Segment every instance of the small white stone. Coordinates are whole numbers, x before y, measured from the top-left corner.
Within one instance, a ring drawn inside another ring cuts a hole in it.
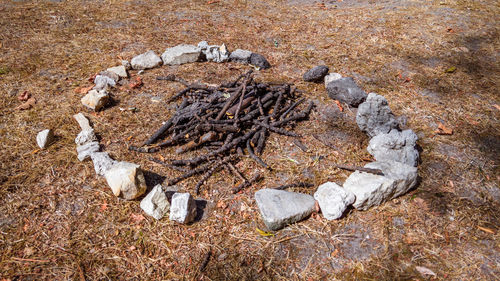
[[[109,96],[107,92],[104,90],[96,91],[98,90],[91,90],[91,91],[81,99],[82,104],[87,107],[93,110],[98,111],[105,107],[109,100]]]
[[[89,142],[82,145],[78,145],[77,148],[78,157],[79,161],[83,161],[90,157],[91,155],[92,154],[99,151],[100,147],[99,143],[95,141],[93,142]]]
[[[170,220],[176,221],[180,223],[186,224],[194,220],[196,216],[196,205],[195,201],[192,196],[188,193],[175,193],[172,198],[170,210],[170,217],[169,215]]]
[[[140,206],[144,211],[147,214],[153,217],[158,220],[162,219],[168,211],[170,207],[170,204],[166,195],[161,185],[156,185],[148,195],[141,201]]]
[[[92,142],[97,141],[97,138],[95,134],[93,129],[86,129],[88,130],[83,130],[79,133],[75,139],[75,143],[78,145],[83,145],[89,142]]]
[[[126,70],[130,70],[132,67],[129,61],[125,60],[122,60],[121,63],[126,69]]]
[[[108,76],[104,75],[97,75],[94,79],[95,86],[92,88],[95,90],[107,90],[109,86],[110,87],[115,87],[116,85],[116,81],[112,78]],[[119,77],[116,75],[115,73],[116,77]]]
[[[38,133],[36,139],[38,146],[43,149],[47,147],[54,139],[53,131],[51,129],[47,129]]]
[[[177,65],[194,62],[198,61],[201,53],[201,49],[196,46],[192,45],[182,44],[171,48],[167,48],[161,57],[165,65]]]
[[[107,152],[95,152],[90,155],[90,156],[93,162],[96,173],[97,174],[101,176],[104,176],[105,172],[109,170],[114,164],[118,163],[118,162],[112,159]]]
[[[92,128],[90,125],[89,120],[82,114],[84,113],[79,113],[74,115],[73,116],[73,117],[78,123],[82,130],[92,130]]]
[[[157,67],[161,65],[162,61],[161,58],[153,51],[151,50],[147,52],[139,55],[135,57],[131,60],[131,65],[133,69],[141,70],[145,69],[149,69]]]
[[[144,177],[139,165],[127,162],[118,162],[106,171],[104,175],[108,184],[112,190],[114,195],[121,197],[125,199],[130,200],[134,199],[140,196],[144,193],[146,189],[146,185]]]
[[[324,78],[325,87],[327,87],[327,85],[331,82],[342,78],[341,74],[337,73],[329,73],[331,74],[327,74]]]
[[[119,66],[117,66],[109,68],[106,70],[109,72],[115,73],[117,75],[122,78],[127,78],[128,76],[127,70],[125,66],[123,65]]]
[[[318,190],[315,192],[314,197],[318,202],[322,213],[325,218],[329,220],[332,220],[340,218],[348,206],[352,204],[355,200],[355,197],[353,193],[343,188],[335,183],[330,182],[326,182],[318,187]]]

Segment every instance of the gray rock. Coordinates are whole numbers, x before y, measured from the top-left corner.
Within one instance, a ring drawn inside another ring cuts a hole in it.
[[[54,139],[53,131],[51,129],[47,129],[38,133],[36,139],[38,146],[42,149],[46,148]]]
[[[114,195],[125,199],[130,200],[134,199],[142,195],[146,190],[146,185],[143,173],[139,165],[127,162],[118,162],[105,172],[104,176],[108,184],[112,190]]]
[[[79,133],[75,139],[75,143],[78,145],[83,145],[90,142],[94,142],[97,141],[97,138],[92,128],[84,130],[83,130]]]
[[[97,75],[94,80],[95,86],[92,88],[95,90],[106,90],[110,87],[115,87],[116,85],[116,81],[108,76],[102,75]]]
[[[260,211],[263,220],[267,227],[272,230],[278,230],[288,225],[299,221],[307,217],[314,211],[315,201],[313,197],[309,195],[273,189],[261,189],[255,193],[255,199]]]
[[[401,132],[397,130],[392,130],[387,134],[379,134],[371,139],[367,148],[368,152],[378,161],[394,161],[417,167],[418,163],[419,153],[416,147],[417,135],[412,130],[408,129]]]
[[[158,220],[162,219],[168,211],[170,207],[170,204],[164,191],[161,185],[156,185],[151,191],[148,195],[141,200],[140,206],[145,213],[153,217]]]
[[[92,130],[92,128],[89,121],[83,114],[84,113],[80,113],[73,115],[73,117],[78,123],[82,130]]]
[[[99,151],[100,150],[100,146],[98,142],[94,141],[95,142],[89,142],[82,145],[78,145],[77,148],[78,157],[79,161],[83,161],[89,158],[94,153]]]
[[[122,65],[121,66],[117,66],[113,67],[107,69],[107,71],[113,73],[122,78],[127,78],[128,76],[128,75],[127,71],[126,66]]]
[[[260,68],[261,69],[267,69],[271,67],[270,63],[269,63],[265,57],[261,55],[256,53],[252,53],[250,57],[250,64]]]
[[[162,60],[165,65],[177,65],[194,62],[199,61],[201,53],[201,49],[193,45],[182,44],[171,48],[167,48],[161,56]]]
[[[318,202],[322,213],[325,218],[329,220],[332,220],[340,218],[348,206],[352,204],[355,200],[354,194],[338,185],[335,183],[330,182],[326,182],[318,187],[317,191],[315,192],[314,197]]]
[[[198,48],[200,48],[201,52],[207,61],[211,61],[215,62],[220,63],[224,62],[228,60],[230,54],[225,45],[225,44],[220,45],[222,46],[214,45],[208,45],[207,41],[203,41],[199,43],[198,44]]]
[[[327,85],[331,82],[342,78],[342,75],[338,73],[331,73],[327,75],[324,78],[325,87],[327,87]]]
[[[353,205],[356,209],[362,210],[366,210],[373,206],[377,206],[384,202],[404,194],[409,190],[414,187],[417,182],[417,168],[399,162],[389,161],[380,162],[378,161],[365,165],[366,168],[379,169],[383,172],[384,176],[363,172],[357,171],[351,174],[345,182],[343,187],[355,195],[356,199]]]
[[[247,64],[250,63],[250,59],[252,52],[247,50],[237,49],[231,53],[229,57],[230,61],[235,62]]]
[[[329,82],[326,88],[328,94],[330,98],[346,103],[351,106],[356,107],[366,99],[367,95],[363,90],[359,88],[353,79],[349,77],[345,77]]]
[[[109,101],[109,96],[106,90],[99,90],[101,91],[94,90],[90,90],[81,100],[82,104],[87,107],[95,111],[98,111],[102,109],[106,106]]]
[[[107,171],[115,164],[119,162],[114,160],[108,156],[110,155],[106,152],[96,152],[91,154],[90,155],[90,156],[93,162],[95,171],[97,175],[104,176],[106,171]]]
[[[328,73],[329,69],[327,66],[323,65],[319,65],[309,70],[305,73],[303,75],[303,80],[307,82],[321,82]]]
[[[122,66],[124,66],[126,70],[128,70],[132,69],[131,63],[130,62],[126,60],[122,60],[121,62]]]
[[[139,55],[131,59],[131,66],[133,69],[140,70],[149,69],[157,67],[161,65],[162,61],[162,59],[153,51],[151,50],[147,52]]]
[[[358,127],[370,137],[373,137],[379,134],[384,133],[389,133],[393,129],[398,129],[398,123],[390,108],[386,99],[382,96],[374,93],[370,93],[367,98],[366,101],[360,104],[356,115],[356,120]]]
[[[169,215],[170,220],[176,221],[180,223],[186,224],[193,221],[195,219],[197,211],[196,207],[196,203],[192,196],[188,193],[175,193],[172,197],[170,212],[170,217]]]

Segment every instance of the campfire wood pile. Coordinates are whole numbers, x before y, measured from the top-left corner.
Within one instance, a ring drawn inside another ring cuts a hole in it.
[[[298,99],[297,90],[290,84],[268,84],[256,82],[253,78],[251,70],[232,82],[216,86],[211,86],[196,84],[190,84],[172,75],[156,78],[160,80],[175,81],[183,84],[187,87],[171,97],[168,102],[182,99],[174,115],[148,139],[140,147],[130,146],[130,150],[146,153],[153,153],[170,146],[178,146],[175,153],[180,154],[189,151],[204,148],[209,151],[194,158],[175,160],[166,162],[153,158],[151,160],[182,172],[181,176],[168,180],[167,185],[173,185],[194,175],[203,174],[195,188],[196,193],[199,194],[200,188],[208,178],[220,169],[225,167],[233,174],[238,177],[242,183],[232,189],[233,194],[247,187],[259,179],[260,175],[256,173],[249,179],[242,175],[234,165],[246,151],[249,157],[265,168],[269,167],[259,156],[263,151],[268,135],[272,132],[287,136],[301,137],[285,128],[293,126],[297,121],[307,118],[313,106],[311,101],[301,110],[297,109],[306,99]]]

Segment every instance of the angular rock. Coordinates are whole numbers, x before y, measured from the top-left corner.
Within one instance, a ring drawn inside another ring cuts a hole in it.
[[[214,45],[208,45],[207,41],[203,41],[198,44],[198,48],[200,48],[201,52],[206,60],[215,62],[220,63],[224,62],[228,60],[230,54],[225,45],[225,44],[220,45],[222,46]]]
[[[132,58],[131,62],[131,66],[133,69],[140,70],[149,69],[157,67],[161,65],[162,61],[161,58],[153,51],[151,50],[139,55]]]
[[[97,141],[97,137],[95,134],[93,129],[92,128],[90,129],[82,130],[77,136],[75,139],[75,143],[78,145],[83,145],[90,142],[94,142]]]
[[[348,206],[352,204],[355,200],[355,197],[353,193],[332,182],[328,182],[319,186],[317,191],[315,192],[314,197],[318,202],[322,213],[325,218],[329,220],[332,220],[340,218]]]
[[[251,51],[239,49],[237,49],[231,53],[229,57],[230,61],[235,62],[247,64],[250,63],[250,57],[252,53]]]
[[[358,87],[354,80],[350,77],[345,77],[329,82],[326,88],[328,94],[330,98],[346,103],[351,106],[356,107],[360,104],[366,99],[367,95],[363,90]]]
[[[358,127],[370,137],[373,137],[379,134],[384,133],[389,133],[393,129],[398,129],[398,122],[392,112],[385,97],[378,95],[374,93],[370,93],[367,98],[366,101],[359,105],[358,112],[357,110],[356,120]]]
[[[83,161],[90,157],[93,153],[97,152],[100,150],[100,146],[98,142],[94,141],[95,142],[89,142],[82,145],[78,145],[77,148],[78,157],[79,161]]]
[[[126,66],[122,65],[121,66],[117,66],[113,67],[107,69],[107,71],[113,73],[122,78],[127,78],[128,76],[128,75],[127,71]]]
[[[51,129],[47,129],[38,133],[36,139],[38,146],[42,149],[46,148],[54,139],[53,131]]]
[[[303,80],[307,82],[321,82],[328,73],[329,69],[327,66],[323,65],[319,65],[309,70],[305,73],[303,75]]]
[[[126,60],[122,60],[121,62],[122,66],[124,66],[126,70],[128,70],[132,69],[131,63],[130,62]]]
[[[82,104],[87,107],[95,111],[99,111],[100,110],[106,106],[109,100],[109,96],[107,92],[104,90],[96,91],[98,90],[93,90],[89,91],[81,100]]]
[[[105,172],[104,176],[108,184],[112,190],[114,195],[125,199],[130,200],[134,199],[142,195],[146,190],[146,185],[143,173],[139,165],[133,163],[125,162],[118,162]]]
[[[199,61],[201,53],[201,49],[193,45],[182,44],[171,48],[167,48],[161,56],[164,65],[177,65],[194,62]]]
[[[170,220],[176,221],[180,223],[186,224],[193,221],[197,215],[196,203],[192,196],[188,193],[175,193],[172,197],[171,205],[170,210],[170,217],[169,215]]]
[[[92,88],[95,90],[106,90],[110,87],[115,87],[116,85],[116,81],[108,76],[102,75],[97,75],[94,79],[95,86]]]
[[[106,171],[107,171],[115,164],[119,162],[114,160],[109,156],[110,155],[106,152],[95,152],[91,154],[90,155],[90,156],[93,162],[95,171],[97,175],[104,176]]]
[[[92,128],[89,121],[83,114],[84,113],[80,113],[73,115],[73,117],[78,123],[82,130],[92,130]]]
[[[416,142],[419,138],[412,130],[408,129],[401,132],[397,130],[392,130],[387,134],[379,134],[371,139],[367,148],[368,152],[378,161],[394,161],[417,167],[418,163],[419,153],[416,147]]]
[[[273,189],[261,189],[255,193],[255,199],[260,211],[263,220],[267,227],[272,230],[278,230],[288,225],[299,221],[307,217],[314,211],[315,201],[313,197],[309,195]]]
[[[166,195],[161,185],[157,185],[151,190],[152,191],[145,196],[141,201],[140,206],[145,213],[153,217],[158,220],[162,219],[168,211],[170,207],[170,204]]]
[[[341,74],[337,73],[331,73],[327,75],[324,78],[325,87],[327,87],[327,85],[331,82],[342,78]]]
[[[271,67],[270,63],[269,63],[265,57],[261,55],[256,53],[252,53],[250,57],[250,64],[251,64],[262,69],[267,69]]]
[[[381,170],[384,176],[358,171],[352,173],[344,183],[344,188],[354,194],[356,198],[353,206],[357,209],[362,210],[366,210],[373,206],[377,206],[384,202],[404,194],[414,187],[417,182],[417,168],[412,166],[406,165],[402,163],[393,161],[387,161],[381,162],[377,161],[365,165],[366,168],[377,169]]]

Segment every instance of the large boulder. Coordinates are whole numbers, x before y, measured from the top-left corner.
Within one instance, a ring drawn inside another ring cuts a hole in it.
[[[153,51],[151,50],[147,52],[134,57],[131,61],[131,66],[133,69],[140,70],[149,69],[157,67],[161,65],[162,61],[162,59]]]
[[[177,65],[194,62],[198,61],[200,59],[201,51],[199,47],[192,45],[182,44],[171,48],[167,48],[163,54],[161,55],[164,65]]]
[[[367,149],[370,154],[378,161],[394,161],[403,163],[412,166],[418,166],[419,151],[416,148],[417,135],[412,130],[408,129],[403,131],[393,130],[386,134],[379,134],[373,137],[369,142]]]
[[[112,190],[114,195],[121,197],[125,199],[130,200],[134,199],[142,195],[146,190],[146,185],[143,173],[139,165],[127,162],[118,162],[105,172],[104,176],[108,184]]]
[[[140,206],[144,211],[147,214],[153,217],[158,220],[162,219],[168,211],[170,207],[170,204],[166,195],[161,185],[156,185],[143,199],[140,204]]]
[[[386,99],[382,96],[374,93],[370,93],[367,98],[366,101],[359,105],[356,117],[356,121],[358,125],[358,127],[370,137],[373,137],[379,134],[384,133],[389,133],[393,129],[398,129],[398,123],[390,108]]]
[[[193,221],[197,214],[196,203],[192,196],[188,193],[175,193],[172,197],[171,205],[170,210],[170,217],[169,215],[170,220],[176,221],[180,223],[186,224]]]
[[[318,187],[318,188],[314,195],[314,199],[317,200],[322,212],[323,216],[328,220],[332,220],[340,218],[348,206],[352,204],[355,200],[354,194],[338,185],[332,182],[326,182]]]
[[[255,193],[255,199],[260,211],[263,220],[267,227],[272,230],[278,230],[288,225],[299,221],[307,217],[314,211],[315,201],[313,197],[309,195],[273,189],[261,189]]]
[[[307,82],[321,82],[328,73],[329,69],[327,66],[323,65],[319,65],[319,66],[314,67],[303,74],[303,80]]]
[[[353,193],[356,199],[353,205],[356,209],[362,210],[366,210],[373,206],[379,205],[382,203],[404,194],[416,185],[417,181],[417,168],[399,162],[391,161],[377,161],[365,165],[365,168],[377,169],[382,171],[383,176],[365,172],[356,171],[349,176],[343,185],[345,189]]]
[[[367,94],[361,89],[358,86],[355,82],[351,77],[346,77],[335,80],[328,83],[326,89],[328,94],[330,98],[346,103],[351,106],[356,107],[360,104],[366,100]]]

